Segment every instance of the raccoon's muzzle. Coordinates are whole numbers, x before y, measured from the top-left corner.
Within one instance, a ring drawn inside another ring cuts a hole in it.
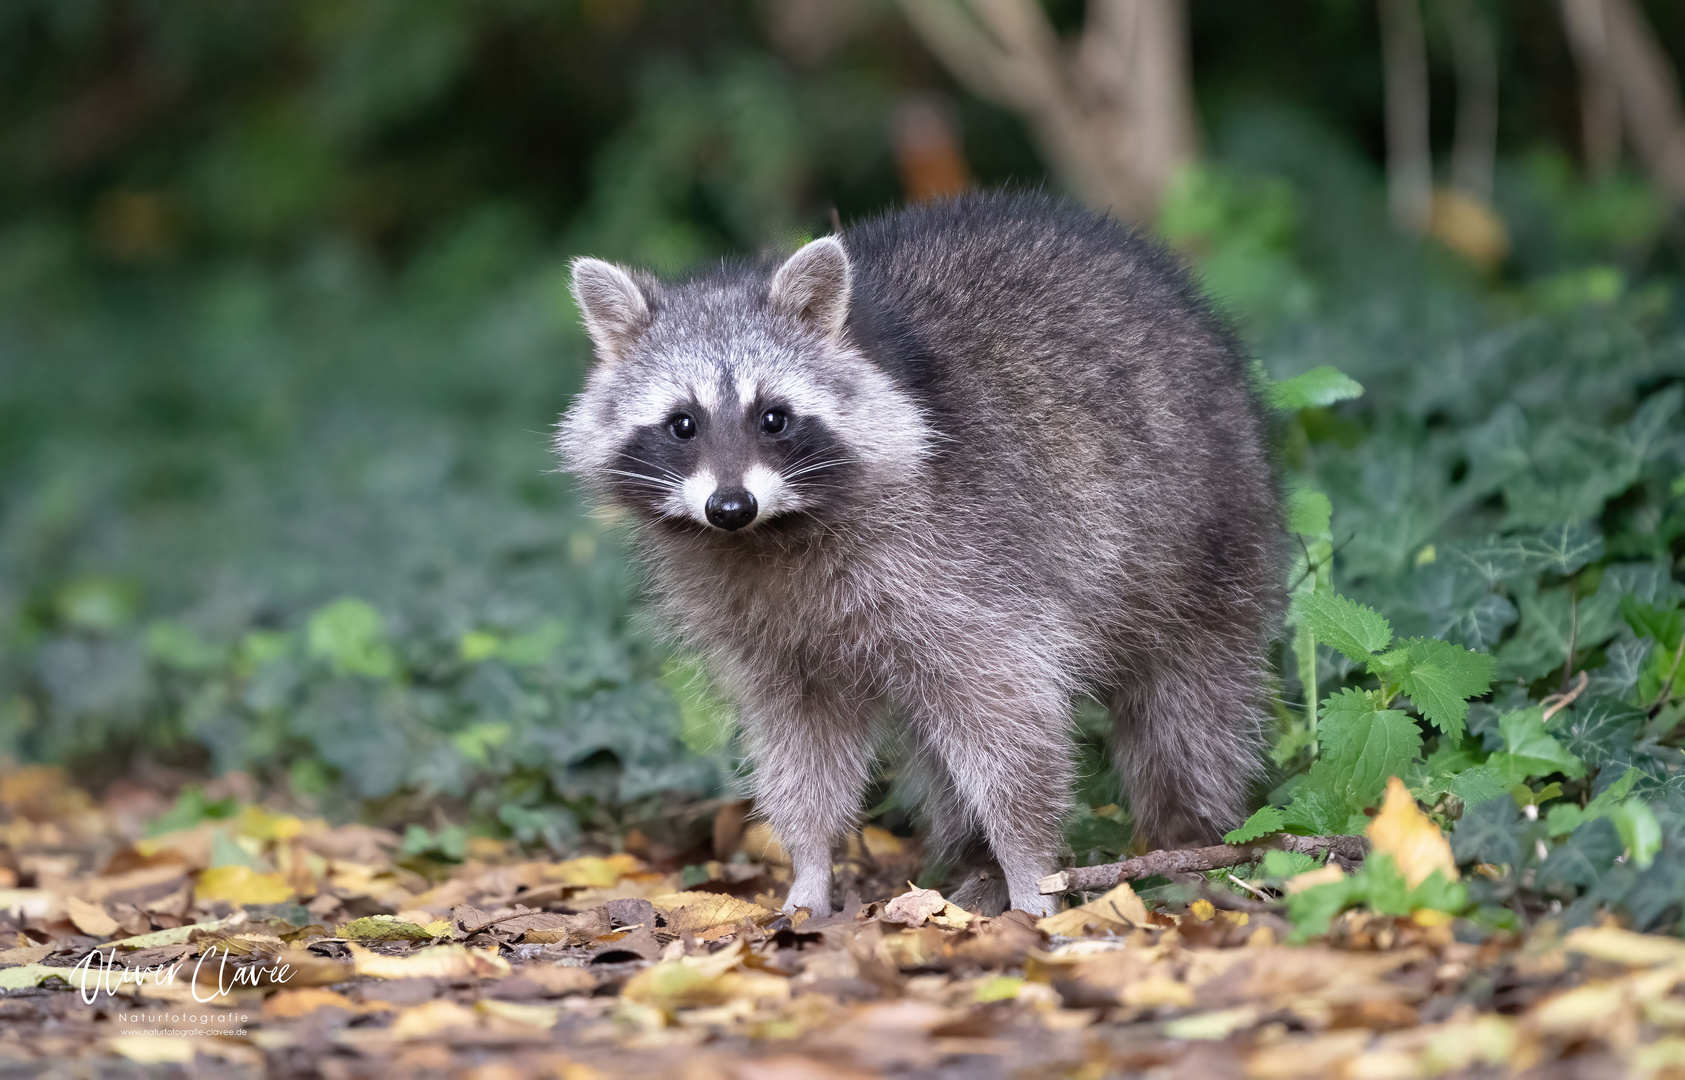
[[[711,524],[724,530],[733,531],[743,528],[753,522],[758,512],[757,500],[747,489],[739,487],[717,489],[707,500],[705,506],[706,517]]]

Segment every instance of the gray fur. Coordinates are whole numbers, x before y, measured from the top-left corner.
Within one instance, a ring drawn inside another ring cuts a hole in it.
[[[737,700],[755,771],[756,795],[795,864],[788,906],[830,911],[832,845],[856,823],[879,729],[889,722],[910,735],[937,843],[957,850],[982,837],[1000,864],[1013,906],[1041,914],[1052,910],[1035,881],[1055,868],[1073,772],[1068,726],[1074,696],[1095,693],[1112,704],[1120,767],[1138,829],[1161,846],[1210,842],[1238,822],[1258,768],[1267,648],[1281,608],[1278,507],[1264,421],[1238,347],[1167,255],[1102,218],[1044,196],[990,194],[900,211],[807,246],[781,266],[733,265],[677,284],[619,275],[639,290],[575,288],[601,359],[558,431],[558,452],[595,494],[629,508],[661,621],[709,659],[719,684]],[[711,527],[696,498],[748,477],[761,486],[762,514],[739,532]],[[698,435],[681,440],[668,422],[680,412],[695,419]],[[768,409],[788,415],[788,428],[769,435]]]

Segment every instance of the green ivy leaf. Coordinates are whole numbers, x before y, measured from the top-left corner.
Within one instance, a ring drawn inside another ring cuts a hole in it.
[[[1386,619],[1369,607],[1341,596],[1324,593],[1305,593],[1294,596],[1291,617],[1309,628],[1316,638],[1356,661],[1368,661],[1372,654],[1386,647],[1392,639],[1392,631]]]
[[[1653,862],[1662,844],[1662,832],[1660,824],[1653,810],[1641,800],[1632,799],[1619,804],[1609,816],[1613,821],[1624,845],[1631,854],[1634,862],[1639,869],[1647,869]]]
[[[1558,772],[1572,780],[1583,776],[1586,770],[1583,763],[1545,729],[1540,706],[1505,713],[1499,720],[1499,727],[1506,746],[1505,752],[1494,753],[1487,762],[1512,783],[1520,783],[1531,777],[1544,777]]]
[[[1327,406],[1342,400],[1352,399],[1361,396],[1364,391],[1361,385],[1332,366],[1324,365],[1289,379],[1273,383],[1269,389],[1269,402],[1275,409],[1290,410]]]
[[[1223,836],[1223,843],[1234,844],[1247,843],[1273,833],[1281,831],[1286,821],[1285,812],[1279,807],[1266,805],[1254,812],[1242,825]]]
[[[1405,643],[1408,662],[1401,673],[1399,685],[1422,715],[1452,739],[1460,738],[1464,731],[1469,698],[1483,695],[1489,691],[1495,672],[1495,662],[1489,654],[1472,652],[1452,643],[1430,638],[1412,638]]]

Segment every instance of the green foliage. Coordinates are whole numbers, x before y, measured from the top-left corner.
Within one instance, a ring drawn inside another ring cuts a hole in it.
[[[1463,883],[1449,880],[1438,869],[1412,888],[1387,854],[1375,854],[1367,858],[1359,871],[1340,880],[1318,885],[1287,895],[1288,914],[1295,927],[1290,940],[1302,941],[1326,932],[1334,916],[1349,907],[1365,906],[1380,914],[1408,916],[1423,910],[1459,915],[1470,908],[1469,892]]]

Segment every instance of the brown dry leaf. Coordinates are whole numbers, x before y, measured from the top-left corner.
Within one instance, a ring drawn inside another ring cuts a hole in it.
[[[265,1020],[291,1019],[307,1015],[321,1008],[338,1008],[355,1015],[363,1012],[364,1008],[338,993],[324,988],[285,989],[270,997],[264,1004],[263,1013]]]
[[[1149,926],[1150,922],[1145,906],[1128,882],[1121,882],[1108,892],[1084,905],[1040,919],[1036,927],[1046,934],[1069,937],[1081,937],[1090,927],[1103,931],[1126,932],[1136,927]]]
[[[192,1064],[195,1056],[195,1040],[181,1036],[158,1034],[124,1034],[107,1038],[103,1043],[107,1049],[139,1065]]]
[[[431,946],[406,955],[391,956],[375,953],[352,943],[348,945],[356,974],[386,979],[429,978],[460,980],[483,978],[500,978],[511,974],[511,965],[494,950],[473,949],[459,944]]]
[[[511,979],[498,986],[500,995],[506,997],[536,996],[557,997],[591,992],[597,987],[598,979],[588,968],[553,964],[530,964],[514,969]],[[522,993],[503,992],[512,983],[519,983]]]
[[[753,861],[789,866],[790,858],[768,823],[762,821],[751,824],[743,833],[738,845],[739,849]]]
[[[0,968],[12,967],[37,963],[57,950],[57,945],[50,943],[36,946],[23,946],[0,950]]]
[[[685,932],[700,933],[724,924],[736,925],[746,918],[759,926],[777,917],[777,912],[723,893],[692,891],[675,893],[652,898],[651,903],[666,914],[667,931],[676,934]]]
[[[787,979],[751,970],[740,970],[746,952],[744,940],[740,939],[714,954],[663,961],[633,976],[626,984],[621,995],[625,1001],[653,1007],[669,1013],[676,1009],[719,1005],[735,1001],[781,1001],[789,999],[790,991]]]
[[[75,926],[83,933],[95,938],[107,938],[119,932],[123,928],[100,904],[91,903],[76,896],[68,896],[65,901],[67,914]]]
[[[230,865],[205,870],[200,875],[195,890],[195,899],[200,902],[221,900],[240,905],[256,905],[281,903],[294,897],[294,889],[280,873],[261,873],[243,865]]]
[[[521,939],[524,943],[555,943],[576,945],[589,943],[609,933],[611,925],[608,909],[605,904],[574,915],[546,914],[548,925],[540,925],[526,930]]]
[[[1459,875],[1449,842],[1436,824],[1422,813],[1400,777],[1391,777],[1382,809],[1370,823],[1366,831],[1374,850],[1391,856],[1410,888],[1414,888],[1436,871],[1441,871],[1447,880],[1457,880]]]
[[[937,890],[917,888],[908,882],[909,891],[892,898],[885,906],[883,918],[889,922],[901,923],[911,927],[922,926],[927,919],[944,911],[949,903]]]
[[[1510,249],[1509,235],[1503,221],[1490,205],[1453,188],[1441,187],[1433,191],[1428,232],[1447,247],[1483,270],[1492,270],[1503,262]]]

